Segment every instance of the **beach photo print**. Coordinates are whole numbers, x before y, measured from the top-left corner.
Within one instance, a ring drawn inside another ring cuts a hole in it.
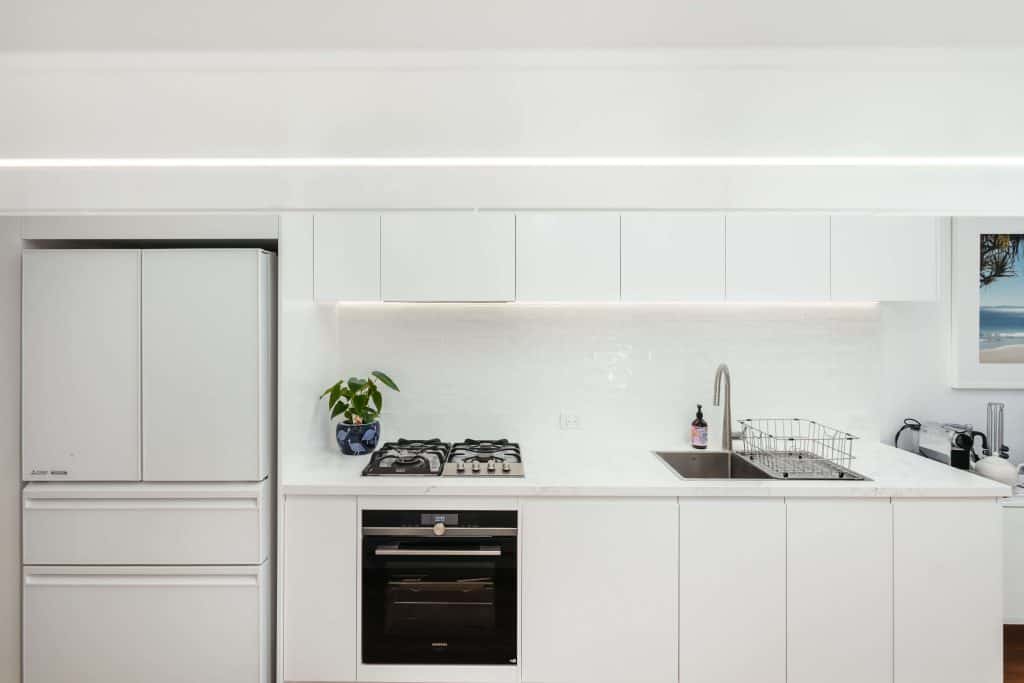
[[[949,249],[939,246],[940,275],[944,278],[942,271],[943,251],[948,253],[950,309],[949,352],[950,385],[958,389],[1024,389],[1024,217],[954,217],[949,223]],[[941,343],[942,335],[936,335],[934,343]]]
[[[979,235],[980,253],[979,286],[979,334],[978,359],[980,363],[1024,363],[1024,253],[1024,234],[983,234]]]

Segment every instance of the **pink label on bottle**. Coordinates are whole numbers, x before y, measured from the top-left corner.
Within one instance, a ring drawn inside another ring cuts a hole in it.
[[[707,427],[700,427],[695,425],[691,425],[691,441],[693,446],[707,446]]]

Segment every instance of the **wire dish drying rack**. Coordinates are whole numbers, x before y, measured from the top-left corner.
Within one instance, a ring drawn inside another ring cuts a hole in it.
[[[864,480],[863,476],[850,469],[853,460],[852,449],[856,436],[811,420],[796,418],[761,418],[740,420],[744,448],[739,454],[774,477],[790,479],[837,479]]]

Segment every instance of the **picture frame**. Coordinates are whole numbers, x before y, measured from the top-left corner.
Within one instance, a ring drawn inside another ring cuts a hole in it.
[[[953,389],[1024,389],[1024,217],[963,217],[954,219],[952,232],[951,315],[951,364]],[[1020,239],[1020,259],[999,264],[998,272],[993,272],[992,252],[996,237],[1003,250],[1017,249],[1018,235]],[[986,245],[986,255],[983,260],[982,247],[983,238]]]

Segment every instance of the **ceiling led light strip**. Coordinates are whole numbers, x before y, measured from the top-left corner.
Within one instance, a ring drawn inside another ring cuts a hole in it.
[[[620,168],[749,167],[1024,167],[1024,156],[929,157],[693,157],[269,157],[175,158],[165,157],[133,158],[0,158],[0,169],[118,168],[411,168],[590,168],[597,167]]]

